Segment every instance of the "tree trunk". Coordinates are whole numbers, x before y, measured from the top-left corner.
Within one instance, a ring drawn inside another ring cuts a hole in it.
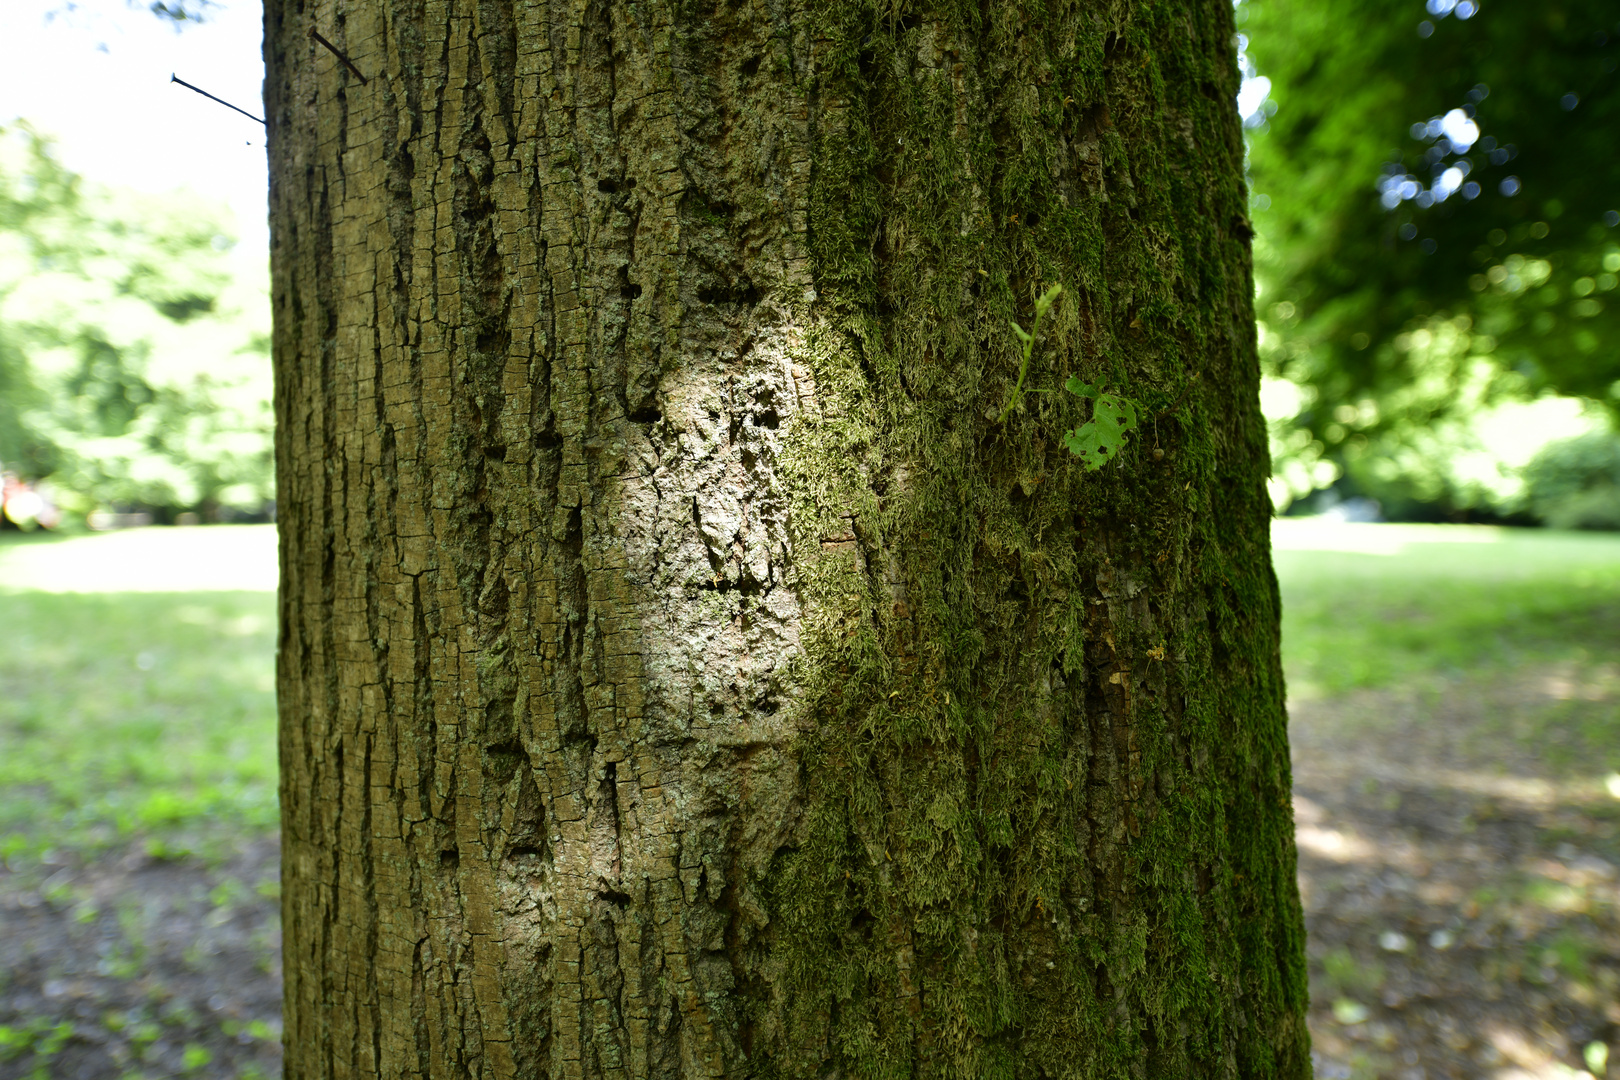
[[[1305,981],[1258,381],[1230,0],[915,5],[824,1],[266,0],[282,568],[280,677],[288,1077],[1308,1077]],[[1110,465],[1089,473],[1058,442],[1092,407],[1060,388],[1071,373],[1135,401],[1142,423]],[[1067,290],[1042,326],[1025,386],[1038,390],[1003,419],[1036,295],[1055,282]]]

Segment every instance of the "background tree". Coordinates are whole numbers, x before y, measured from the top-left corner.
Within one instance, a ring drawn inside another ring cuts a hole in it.
[[[271,416],[267,328],[256,324],[261,284],[233,277],[226,261],[232,242],[215,214],[188,199],[143,196],[89,186],[54,159],[48,142],[24,125],[0,129],[0,465],[28,480],[49,480],[57,498],[80,512],[111,504],[141,505],[167,511],[228,506],[257,511],[272,494]]]
[[[1259,275],[1272,371],[1307,388],[1297,424],[1350,467],[1457,410],[1494,397],[1554,391],[1620,406],[1620,309],[1611,294],[1620,278],[1620,160],[1611,135],[1620,119],[1620,4],[1610,0],[1556,0],[1543,4],[1478,4],[1470,0],[1379,0],[1369,3],[1245,0],[1238,13],[1255,65],[1270,82],[1271,99],[1251,137]]]
[[[288,1076],[1308,1076],[1305,981],[1268,521],[1231,5],[1221,0],[1156,5],[601,4],[369,0],[342,8],[269,0],[266,15],[282,565],[280,677]],[[1142,414],[1137,437],[1100,473],[1079,469],[1057,436],[1090,417],[1086,400],[1056,391],[1070,374],[1128,397]],[[1066,290],[1040,333],[1023,405],[1002,421],[1036,298],[1055,282]]]

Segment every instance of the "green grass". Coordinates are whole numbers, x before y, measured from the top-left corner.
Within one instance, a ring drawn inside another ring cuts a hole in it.
[[[55,845],[89,850],[139,839],[157,854],[195,843],[198,836],[268,829],[277,821],[273,667],[275,600],[269,591],[52,593],[28,588],[6,569],[8,556],[56,544],[58,552],[103,561],[109,538],[27,539],[13,536],[0,545],[0,748],[0,856]],[[1412,683],[1430,677],[1518,670],[1560,663],[1588,669],[1620,661],[1620,536],[1360,525],[1325,538],[1292,534],[1279,542],[1276,560],[1284,598],[1284,654],[1293,698]],[[1620,755],[1620,712],[1608,692],[1595,700],[1564,700],[1519,720],[1518,738],[1573,757]],[[203,529],[172,533],[188,560],[212,543],[231,553],[255,538],[245,531]],[[117,543],[158,545],[165,532],[153,529]]]
[[[0,591],[0,625],[7,627],[0,665],[0,845],[7,856],[29,848],[60,845],[85,850],[141,838],[157,853],[195,842],[199,836],[271,828],[276,822],[276,773],[273,671],[275,596],[261,592],[165,594],[139,593],[70,594]]]
[[[1288,540],[1279,545],[1276,562],[1284,603],[1283,649],[1292,697],[1340,694],[1353,689],[1391,685],[1428,675],[1620,658],[1620,538],[1611,534],[1575,534],[1525,530],[1457,530],[1457,541],[1446,541],[1447,527],[1358,526],[1347,530],[1353,547],[1355,537],[1412,536],[1394,554],[1367,554],[1343,550],[1287,549]]]

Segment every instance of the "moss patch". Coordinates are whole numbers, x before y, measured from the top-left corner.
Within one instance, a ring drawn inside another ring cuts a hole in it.
[[[790,1046],[829,1045],[850,1076],[1308,1075],[1302,931],[1294,882],[1288,770],[1257,385],[1229,6],[945,5],[927,10],[844,2],[821,9],[808,92],[816,125],[811,229],[817,288],[809,353],[819,404],[792,432],[789,465],[797,545],[821,553],[800,584],[809,604],[802,702],[812,721],[803,757],[810,799],[802,845],[777,860],[771,901],[794,1010]],[[1027,385],[1055,391],[1070,374],[1115,388],[1143,406],[1142,426],[1118,461],[1095,475],[1078,468],[1057,437],[1088,418],[1085,401],[1062,393],[1031,395],[1003,424],[995,421],[1019,368],[1010,319],[1029,326],[1035,297],[1055,283],[1066,293],[1044,324]],[[799,1066],[780,1054],[772,1067],[791,1076]]]

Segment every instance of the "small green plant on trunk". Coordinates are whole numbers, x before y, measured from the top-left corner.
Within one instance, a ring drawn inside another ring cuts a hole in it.
[[[1079,397],[1093,401],[1092,419],[1063,434],[1061,444],[1078,458],[1086,471],[1096,471],[1118,454],[1128,433],[1138,425],[1138,410],[1133,402],[1121,395],[1104,392],[1100,385],[1089,384],[1072,375],[1065,383],[1065,389]],[[1035,301],[1035,320],[1027,332],[1014,320],[1010,324],[1023,346],[1019,375],[1011,393],[998,418],[1003,423],[1027,393],[1044,393],[1049,391],[1023,388],[1042,318],[1062,294],[1062,285],[1054,285]]]

